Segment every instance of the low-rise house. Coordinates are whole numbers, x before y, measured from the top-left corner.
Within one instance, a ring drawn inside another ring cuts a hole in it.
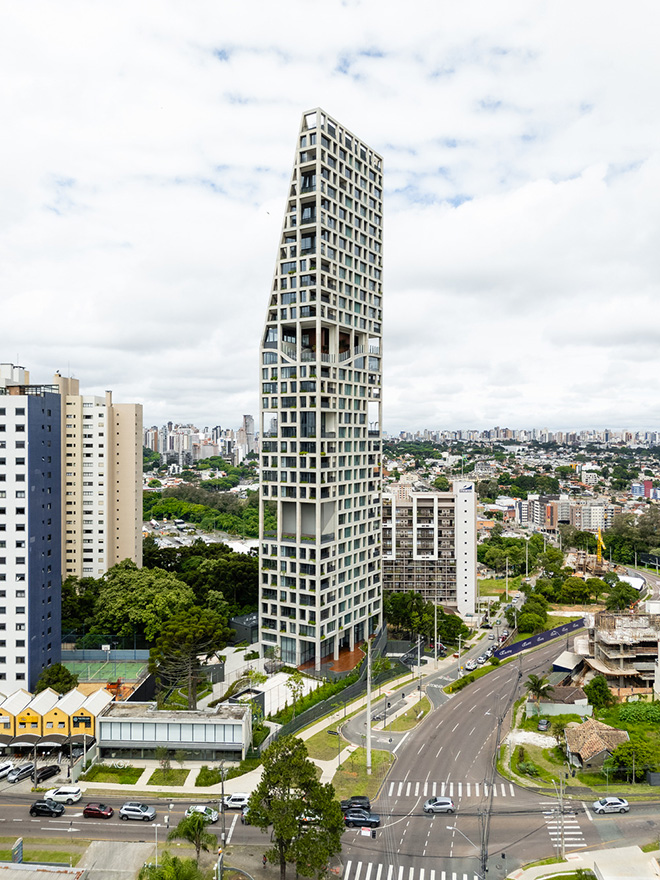
[[[548,695],[541,698],[538,704],[533,700],[528,700],[526,706],[526,717],[538,715],[557,715],[574,714],[582,716],[591,716],[594,708],[589,704],[587,696],[581,687],[571,686],[554,686]]]
[[[583,769],[600,768],[606,759],[611,756],[616,747],[622,743],[629,741],[629,735],[627,731],[617,729],[591,718],[580,724],[572,724],[567,726],[565,730],[566,750],[567,756],[570,763]]]

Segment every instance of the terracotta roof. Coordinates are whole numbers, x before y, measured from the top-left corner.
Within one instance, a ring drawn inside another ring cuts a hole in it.
[[[629,740],[629,736],[627,732],[609,726],[592,718],[576,726],[570,726],[565,729],[566,742],[570,751],[580,757],[583,763],[588,761],[596,755],[604,751],[612,752],[618,745]]]
[[[587,700],[587,695],[580,687],[572,686],[554,686],[552,692],[546,697],[541,698],[541,703],[557,703],[570,704],[574,703],[578,700]]]

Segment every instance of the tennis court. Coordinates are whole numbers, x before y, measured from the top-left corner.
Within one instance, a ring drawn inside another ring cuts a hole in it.
[[[147,662],[142,660],[134,661],[122,661],[108,660],[106,661],[64,661],[63,665],[73,674],[78,676],[79,681],[115,681],[120,678],[123,682],[136,682],[147,670]]]

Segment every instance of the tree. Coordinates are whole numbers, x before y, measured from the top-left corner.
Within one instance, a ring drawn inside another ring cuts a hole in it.
[[[217,838],[207,830],[207,825],[205,817],[200,813],[193,813],[192,815],[183,818],[177,825],[168,835],[168,840],[182,839],[192,843],[196,851],[196,861],[198,865],[201,850],[208,851],[209,846],[217,846]]]
[[[195,607],[181,610],[162,625],[160,634],[150,653],[150,668],[161,682],[165,681],[170,684],[185,682],[188,700],[188,708],[194,710],[197,706],[197,685],[202,678],[201,671],[202,661],[208,659],[217,651],[225,647],[233,631],[227,626],[227,620],[209,609]]]
[[[332,784],[321,784],[318,780],[315,766],[308,758],[307,749],[303,741],[292,736],[284,736],[272,743],[263,754],[263,770],[260,782],[249,800],[250,821],[265,832],[272,824],[272,847],[265,853],[269,862],[280,866],[280,880],[285,880],[287,863],[296,863],[296,872],[308,877],[324,878],[329,859],[341,850],[341,839],[344,829],[343,817]],[[313,817],[314,821],[304,821],[304,815]]]
[[[616,769],[632,773],[634,766],[634,779],[640,780],[644,777],[647,769],[653,771],[657,770],[660,760],[660,755],[652,743],[641,739],[635,739],[618,745],[613,752],[609,764]]]
[[[589,703],[597,710],[610,707],[615,704],[616,700],[609,687],[605,676],[601,675],[597,675],[589,683],[585,685],[583,689],[589,700]]]
[[[302,695],[303,691],[303,677],[300,671],[296,670],[289,675],[285,683],[285,685],[291,692],[293,704],[293,718],[295,718],[295,713],[296,703]]]
[[[531,612],[523,612],[518,617],[518,630],[522,633],[539,633],[544,631],[546,625],[543,619],[538,614]]]
[[[44,669],[38,679],[35,688],[35,693],[38,693],[50,687],[60,694],[64,694],[77,687],[78,683],[78,676],[73,674],[64,666],[60,663],[56,663]]]
[[[625,582],[620,582],[612,588],[606,599],[606,609],[610,611],[624,610],[639,599],[639,592]]]
[[[158,867],[153,864],[146,865],[139,871],[138,880],[203,880],[203,875],[193,859],[180,859],[176,856],[172,857],[168,852],[165,852]]]
[[[451,490],[451,485],[449,481],[445,476],[439,476],[433,481],[432,485],[436,490],[445,492]]]
[[[109,570],[101,581],[98,596],[95,605],[95,619],[94,628],[96,632],[125,636],[143,633],[147,641],[153,642],[162,630],[164,624],[180,611],[194,605],[194,595],[192,589],[173,575],[159,569],[139,569],[131,560],[125,560]]]
[[[570,576],[565,580],[561,588],[559,596],[560,601],[569,604],[587,603],[590,598],[590,590],[588,584],[582,579],[574,576]]]
[[[540,699],[549,695],[555,690],[548,681],[546,676],[539,676],[535,674],[530,674],[527,681],[525,683],[525,687],[529,694],[535,699],[537,708],[537,716],[540,710]]]

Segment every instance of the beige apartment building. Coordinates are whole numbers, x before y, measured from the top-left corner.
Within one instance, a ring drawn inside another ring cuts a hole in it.
[[[128,558],[141,565],[142,553],[142,405],[113,403],[112,392],[107,391],[104,397],[80,394],[79,380],[57,374],[52,382],[59,387],[62,403],[62,433],[61,456],[62,490],[61,496],[62,536],[62,577],[100,576],[117,563]]]

